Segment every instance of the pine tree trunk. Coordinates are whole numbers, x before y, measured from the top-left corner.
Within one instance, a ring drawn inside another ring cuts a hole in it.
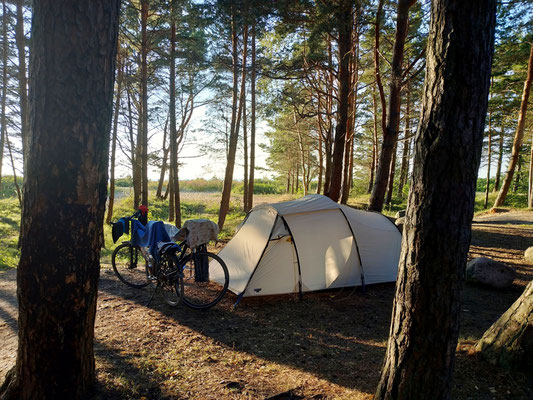
[[[392,201],[392,198],[394,186],[395,173],[396,169],[397,147],[397,141],[394,147],[391,163],[388,183],[388,187],[386,199],[386,204],[390,205]]]
[[[142,140],[141,167],[141,180],[142,184],[141,189],[141,203],[148,206],[148,94],[147,90],[148,76],[147,67],[148,43],[147,34],[148,12],[148,0],[141,0],[141,79],[142,123]]]
[[[171,25],[170,50],[170,66],[169,89],[169,123],[170,127],[169,140],[170,164],[169,179],[169,222],[175,221],[176,226],[181,227],[181,221],[176,220],[176,196],[179,200],[179,191],[177,171],[178,170],[177,161],[177,155],[178,151],[177,144],[176,115],[176,105],[175,101],[176,95],[176,63],[175,56],[176,34],[176,23],[174,17],[176,1],[174,0],[171,3],[171,16],[172,20]]]
[[[498,207],[503,206],[509,189],[511,185],[513,176],[518,160],[524,136],[525,126],[529,96],[533,79],[533,45],[531,45],[530,56],[529,56],[527,77],[525,82],[522,96],[517,128],[513,143],[511,156],[509,162],[508,170],[497,198],[494,203],[494,207]]]
[[[517,193],[518,191],[519,185],[521,178],[522,171],[523,159],[522,155],[519,155],[519,157],[517,165],[517,173],[515,177],[515,180],[513,188],[513,193]]]
[[[251,95],[251,121],[250,144],[250,166],[248,188],[248,202],[245,206],[245,212],[250,211],[253,207],[254,182],[255,178],[255,158],[256,120],[256,42],[256,26],[255,23],[252,25],[251,36],[251,89],[250,87]]]
[[[245,26],[243,38],[243,62],[241,88],[239,99],[237,95],[238,79],[238,44],[236,28],[236,19],[234,7],[232,8],[232,45],[233,67],[233,91],[232,114],[229,143],[227,158],[227,162],[223,187],[222,197],[220,205],[218,222],[219,230],[223,228],[227,213],[229,209],[229,205],[233,180],[233,175],[238,139],[240,120],[245,92],[245,83],[247,40],[247,35],[248,31],[247,26]]]
[[[395,38],[391,68],[391,80],[389,90],[389,97],[387,117],[375,180],[371,195],[369,209],[375,211],[382,211],[384,201],[390,174],[391,163],[395,146],[398,136],[398,129],[400,117],[401,93],[403,70],[402,66],[404,54],[404,47],[408,29],[408,13],[412,0],[399,0],[397,10],[397,21]]]
[[[487,108],[495,26],[496,0],[475,0],[464,2],[453,0],[432,1],[430,29],[428,40],[426,79],[423,90],[421,118],[417,132],[412,185],[409,196],[388,346],[375,399],[449,399],[450,395],[454,358],[459,330],[460,297],[467,253],[469,248],[475,195],[475,183],[481,155],[485,118]]]
[[[492,112],[493,111],[489,110],[488,125],[488,155],[487,153],[488,162],[487,166],[486,185],[484,203],[484,209],[488,208],[488,200],[490,188],[490,173],[491,167],[492,145]]]
[[[243,117],[243,145],[244,159],[243,194],[243,209],[246,210],[248,203],[248,167],[249,169],[248,162],[248,137],[247,124],[246,101],[246,96],[244,100],[245,102],[243,109],[242,107]]]
[[[410,127],[410,94],[409,87],[407,87],[406,100],[405,120],[404,127],[404,137],[402,147],[402,160],[400,170],[400,175],[397,195],[401,200],[403,197],[403,189],[406,182],[409,166],[409,154],[411,138]]]
[[[170,148],[171,147],[166,145],[167,139],[168,127],[169,115],[166,120],[163,132],[164,132],[162,149],[163,155],[158,186],[156,192],[156,196],[158,199],[162,199],[162,191],[166,174],[167,167]]]
[[[339,89],[337,111],[337,124],[335,128],[335,133],[331,175],[327,196],[336,202],[340,200],[343,176],[343,164],[345,148],[348,131],[348,119],[349,99],[351,78],[350,74],[352,35],[353,25],[352,21],[353,13],[351,1],[346,0],[342,0],[337,11],[336,19],[339,31],[338,36],[338,81]]]
[[[28,150],[27,173],[24,186],[23,229],[21,256],[17,272],[19,315],[19,339],[16,365],[0,391],[1,399],[83,399],[94,381],[95,373],[93,346],[100,250],[102,243],[102,225],[105,209],[110,128],[112,112],[115,60],[118,31],[119,1],[95,0],[88,2],[75,2],[63,0],[36,0],[33,7],[30,101],[32,139]]]
[[[529,368],[530,372],[533,367],[533,280],[528,285],[521,296],[514,303],[484,334],[476,346],[476,350],[480,352],[490,363],[502,366],[509,369],[521,367]]]
[[[0,121],[1,125],[0,130],[0,192],[2,188],[2,173],[3,155],[7,130],[6,122],[6,103],[8,79],[7,70],[9,45],[7,35],[7,26],[8,22],[7,13],[6,1],[4,0],[2,2],[3,9],[2,26],[2,44],[3,48],[2,55],[2,81],[1,106],[1,112]]]
[[[497,192],[500,188],[500,180],[502,163],[503,159],[504,137],[505,132],[504,123],[504,119],[502,118],[501,124],[502,123],[500,136],[499,139],[499,147],[498,160],[497,164],[495,182],[493,192]]]
[[[530,146],[530,161],[528,179],[528,208],[533,208],[533,142]]]
[[[375,173],[377,161],[378,136],[377,110],[376,88],[374,84],[372,93],[373,103],[373,131],[372,150],[372,154],[370,174],[369,182],[367,192],[369,194],[371,193],[374,183]]]
[[[122,90],[122,80],[124,71],[120,56],[120,52],[118,52],[117,59],[117,94],[113,119],[111,152],[110,165],[110,172],[109,183],[110,187],[109,192],[109,196],[106,220],[106,224],[110,224],[113,216],[113,212],[115,193],[115,172],[116,150],[118,126],[118,122]]]
[[[23,4],[23,0],[17,0],[16,9],[16,35],[15,35],[18,54],[18,75],[19,87],[20,107],[21,129],[21,135],[23,147],[23,159],[25,160],[27,153],[29,134],[29,113],[28,104],[27,85],[26,50],[26,40],[24,32]]]

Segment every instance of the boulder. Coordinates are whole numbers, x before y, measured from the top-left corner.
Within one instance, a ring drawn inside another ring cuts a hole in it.
[[[524,259],[530,263],[533,263],[533,247],[528,247],[530,248],[527,248],[524,254]]]
[[[477,283],[500,289],[510,287],[516,276],[516,273],[514,269],[503,263],[484,257],[480,257],[472,260],[467,264],[466,271],[466,282]]]
[[[396,219],[394,223],[399,228],[400,232],[403,232],[403,229],[405,221],[405,217],[400,217]]]
[[[405,217],[406,211],[407,210],[401,210],[396,213],[395,218],[398,218],[396,219],[403,217]]]

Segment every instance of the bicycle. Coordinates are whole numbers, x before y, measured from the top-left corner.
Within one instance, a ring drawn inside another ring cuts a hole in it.
[[[194,309],[207,309],[217,304],[222,298],[226,292],[229,284],[229,272],[223,260],[217,255],[208,251],[205,244],[190,249],[186,238],[178,244],[171,242],[165,244],[157,262],[148,251],[129,240],[124,242],[115,249],[112,256],[112,264],[114,272],[121,281],[130,287],[139,288],[147,287],[154,279],[157,283],[153,295],[160,288],[164,299],[170,306],[176,306],[182,301],[186,305]],[[132,238],[134,238],[134,231],[139,215],[139,210],[131,216],[120,219],[127,234],[132,225]]]

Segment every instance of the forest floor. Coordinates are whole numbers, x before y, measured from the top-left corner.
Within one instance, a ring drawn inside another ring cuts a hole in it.
[[[137,290],[126,287],[116,279],[109,265],[102,265],[95,335],[97,383],[93,399],[371,399],[377,384],[388,335],[394,288],[392,284],[369,286],[364,294],[360,289],[306,294],[301,302],[293,296],[279,296],[252,300],[244,299],[234,311],[235,296],[228,294],[219,305],[207,311],[195,311],[182,306],[172,309],[156,296],[150,307],[146,306],[152,290]],[[512,266],[517,270],[518,277],[511,288],[500,291],[466,284],[463,299],[460,340],[457,351],[452,398],[460,399],[533,399],[533,375],[529,372],[509,372],[490,366],[473,352],[473,346],[491,324],[519,297],[528,281],[533,280],[533,266],[523,261],[524,250],[533,244],[533,212],[509,212],[478,216],[475,220],[469,258],[487,256]],[[0,380],[15,361],[17,335],[16,281],[14,268],[0,271]]]

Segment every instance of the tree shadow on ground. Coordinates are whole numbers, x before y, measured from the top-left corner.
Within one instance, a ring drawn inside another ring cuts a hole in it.
[[[387,340],[394,288],[391,284],[367,288],[365,295],[359,287],[353,294],[349,288],[342,291],[307,294],[302,301],[297,301],[294,296],[275,296],[258,299],[244,299],[234,311],[235,295],[228,295],[215,307],[204,311],[193,310],[183,305],[173,308],[163,305],[157,295],[149,306],[182,326],[189,328],[225,347],[275,363],[289,366],[317,376],[335,384],[369,393],[373,392],[377,383]],[[100,290],[112,295],[122,297],[145,307],[151,294],[151,290],[138,290],[125,287],[116,280],[105,277],[100,280]]]
[[[95,341],[94,349],[95,355],[101,364],[97,374],[96,380],[91,394],[89,399],[96,400],[121,400],[129,398],[133,395],[135,398],[156,399],[166,400],[170,398],[162,395],[159,384],[153,371],[139,368],[126,356],[121,353],[120,350],[108,346],[100,341]],[[106,374],[113,374],[114,386],[104,384],[100,375],[104,369]],[[179,397],[173,395],[172,400],[179,400]]]

